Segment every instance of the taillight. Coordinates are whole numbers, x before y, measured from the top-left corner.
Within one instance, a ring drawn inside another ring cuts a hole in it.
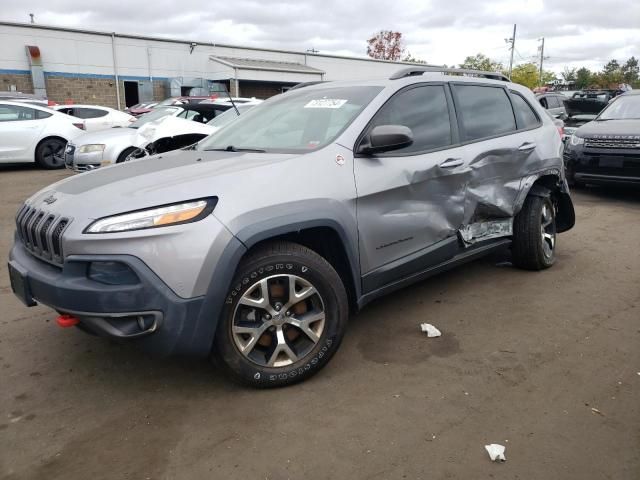
[[[557,127],[561,138],[565,137],[564,136],[564,128],[560,126],[558,127]]]
[[[74,126],[82,130],[85,130],[85,123],[83,122],[79,122],[81,123],[73,123]]]

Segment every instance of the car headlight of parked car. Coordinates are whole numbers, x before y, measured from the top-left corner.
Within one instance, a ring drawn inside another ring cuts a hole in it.
[[[105,148],[105,144],[86,144],[88,145],[83,145],[78,149],[78,153],[88,153],[99,152],[103,152]]]
[[[86,228],[84,233],[109,233],[138,230],[190,223],[201,220],[211,213],[217,202],[217,198],[213,198],[194,200],[182,203],[166,205],[111,216],[96,220]]]
[[[582,137],[580,137],[575,134],[573,134],[570,138],[570,142],[569,142],[571,146],[578,146],[584,144],[584,138]]]

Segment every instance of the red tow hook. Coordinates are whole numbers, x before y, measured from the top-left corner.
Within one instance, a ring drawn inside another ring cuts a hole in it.
[[[80,320],[76,317],[72,315],[67,314],[63,314],[59,316],[58,316],[56,320],[56,323],[62,328],[68,328],[74,326],[78,324]]]

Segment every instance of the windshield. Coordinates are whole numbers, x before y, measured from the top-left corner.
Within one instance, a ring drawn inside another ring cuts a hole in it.
[[[226,125],[238,117],[238,113],[236,111],[233,107],[232,108],[210,120],[207,124],[208,125],[220,128]],[[236,104],[236,109],[237,107],[239,113],[242,114],[256,105],[254,104]]]
[[[598,116],[597,120],[617,120],[640,119],[640,95],[624,95],[619,97],[614,101]]]
[[[156,120],[163,118],[167,116],[173,116],[184,109],[177,107],[161,107],[153,110],[141,116],[134,122],[129,125],[130,128],[138,128],[147,123]]]
[[[283,153],[296,153],[312,151],[321,148],[334,140],[356,117],[382,89],[382,87],[358,86],[350,87],[301,88],[273,98],[244,114],[234,122],[234,128],[225,128],[212,135],[200,143],[198,149],[202,150],[231,149],[241,150],[246,149]]]

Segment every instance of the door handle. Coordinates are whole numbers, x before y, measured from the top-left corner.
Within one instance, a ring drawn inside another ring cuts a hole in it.
[[[536,148],[536,144],[534,143],[525,143],[518,147],[519,152],[520,151],[527,151],[532,150]]]
[[[442,168],[452,168],[463,165],[464,162],[463,162],[462,158],[448,158],[438,165]]]

